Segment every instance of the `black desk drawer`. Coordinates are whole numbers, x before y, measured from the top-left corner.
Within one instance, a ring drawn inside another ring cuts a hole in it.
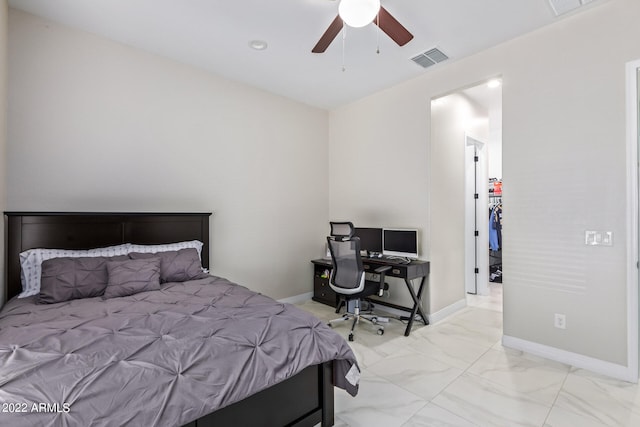
[[[362,263],[366,272],[371,273],[377,268],[386,265],[390,265],[391,269],[386,272],[386,276],[412,280],[419,277],[427,276],[429,270],[429,263],[425,262],[417,262],[409,264],[396,264],[386,263],[383,261],[372,261],[370,260]]]
[[[392,265],[390,270],[386,270],[385,274],[387,277],[408,278],[408,270],[407,272],[409,266],[405,265]],[[364,263],[364,268],[367,273],[374,273],[374,270],[382,266],[382,264]]]
[[[337,302],[337,295],[330,287],[328,283],[328,279],[318,277],[314,277],[314,284],[313,299],[331,306],[335,307]]]

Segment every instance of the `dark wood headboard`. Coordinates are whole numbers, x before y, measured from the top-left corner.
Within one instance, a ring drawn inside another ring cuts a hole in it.
[[[202,213],[101,213],[67,212],[5,212],[5,251],[6,301],[21,292],[19,253],[32,248],[87,249],[128,243],[143,244],[160,244],[191,240],[199,240],[203,242],[202,255],[202,263],[204,268],[209,268],[209,222],[210,212]]]

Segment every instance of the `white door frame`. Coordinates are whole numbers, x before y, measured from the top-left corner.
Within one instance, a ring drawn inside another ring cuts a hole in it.
[[[640,69],[640,60],[627,62],[626,66],[627,154],[627,258],[627,381],[638,382],[639,348],[638,334],[639,330],[638,271],[638,250],[639,238],[638,234],[639,212],[638,199],[639,195],[638,180],[638,153],[639,135],[638,130],[639,111],[638,104],[640,100],[638,82],[638,69]]]
[[[470,294],[489,295],[488,280],[489,274],[488,201],[487,143],[469,133],[465,133],[465,292]],[[474,150],[480,160],[476,164],[477,169],[473,167],[473,154]],[[473,199],[474,190],[478,192],[478,199]],[[474,205],[483,210],[474,212]],[[470,170],[475,170],[475,176],[470,176]],[[476,266],[480,272],[474,274],[473,270]],[[473,235],[474,229],[478,231],[478,237]],[[470,187],[475,181],[475,188]]]

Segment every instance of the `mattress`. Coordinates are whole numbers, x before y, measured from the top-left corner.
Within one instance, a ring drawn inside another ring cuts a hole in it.
[[[161,426],[180,426],[285,380],[311,365],[334,360],[335,385],[356,395],[358,372],[355,357],[344,339],[312,315],[292,305],[280,303],[222,278],[210,276],[205,279],[164,284],[161,289],[118,298],[104,299],[100,297],[80,299],[53,304],[36,304],[35,297],[10,300],[0,313],[0,416],[1,425],[22,426],[87,425],[98,426],[146,425]]]

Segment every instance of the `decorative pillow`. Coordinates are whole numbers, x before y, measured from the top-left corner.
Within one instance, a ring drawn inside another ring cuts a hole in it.
[[[160,279],[162,283],[171,282],[182,282],[190,280],[198,279],[207,277],[207,274],[203,272],[200,260],[197,251],[193,248],[188,248],[175,251],[159,252],[155,254],[133,252],[128,254],[131,259],[146,259],[150,257],[158,257],[161,261]]]
[[[186,241],[174,243],[154,245],[146,245],[130,244],[129,248],[129,252],[146,253],[155,253],[173,251],[177,251],[181,249],[192,248],[196,249],[199,258],[201,258],[201,254],[203,243],[197,240],[190,241]]]
[[[20,253],[22,291],[17,298],[22,298],[38,294],[40,292],[41,274],[41,266],[44,261],[54,258],[67,257],[109,257],[123,255],[127,255],[130,251],[128,244],[85,250],[44,249],[44,248],[31,249]]]
[[[113,257],[72,257],[54,258],[46,260],[41,264],[42,273],[38,301],[46,304],[66,301],[74,299],[95,297],[103,294],[108,283],[107,263],[112,260],[129,260],[125,255]]]
[[[156,257],[143,259],[129,259],[122,261],[111,261],[107,263],[108,277],[108,283],[104,292],[103,299],[132,295],[141,292],[160,289],[160,258]]]

